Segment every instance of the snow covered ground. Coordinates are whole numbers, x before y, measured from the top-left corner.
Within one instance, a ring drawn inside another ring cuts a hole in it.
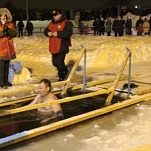
[[[140,104],[117,111],[111,113],[76,125],[45,135],[27,142],[30,142],[26,144],[24,142],[13,147],[11,146],[8,150],[22,151],[29,150],[33,151],[37,150],[54,151],[102,151],[123,151],[147,144],[151,144],[151,138],[150,134],[151,130],[150,126],[151,122],[151,116],[150,103],[145,104]],[[126,48],[130,49],[132,53],[132,79],[136,79],[145,83],[150,83],[151,71],[150,67],[151,63],[151,39],[148,35],[143,37],[137,36],[112,37],[102,36],[82,35],[74,35],[71,37],[72,47],[70,48],[70,52],[67,56],[66,61],[67,65],[72,61],[77,59],[81,51],[81,45],[85,46],[87,50],[87,76],[91,76],[98,79],[101,78],[103,79],[117,74],[117,70],[123,59],[126,53]],[[32,69],[31,77],[25,81],[23,72],[16,76],[21,80],[15,83],[14,87],[23,83],[28,84],[31,80],[40,79],[45,76],[53,80],[57,78],[57,70],[52,66],[50,53],[48,51],[48,38],[43,36],[43,34],[35,34],[31,37],[18,37],[14,39],[16,49],[17,57],[14,61],[21,61],[24,66]],[[75,73],[81,78],[83,73],[81,69]],[[81,60],[79,65],[83,70],[83,60]],[[123,73],[127,75],[127,68]]]

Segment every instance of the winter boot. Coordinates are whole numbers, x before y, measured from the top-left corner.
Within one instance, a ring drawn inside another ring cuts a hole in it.
[[[65,77],[65,72],[64,71],[60,71],[58,72],[59,78],[58,82],[59,81],[64,81]]]

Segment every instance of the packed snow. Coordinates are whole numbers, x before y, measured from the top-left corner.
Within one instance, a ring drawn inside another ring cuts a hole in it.
[[[36,150],[36,146],[38,145],[38,150],[44,150],[58,151],[62,150],[67,151],[77,151],[125,151],[133,148],[151,143],[151,130],[150,126],[151,122],[151,115],[150,104],[138,104],[134,107],[131,107],[116,111],[111,114],[100,117],[97,118],[74,127],[65,130],[55,134],[55,133],[51,136],[44,138],[39,141],[21,147],[23,151],[31,148]],[[126,53],[126,48],[130,49],[132,53],[132,77],[143,81],[144,82],[149,82],[143,77],[150,77],[151,73],[150,69],[151,61],[151,38],[148,36],[135,36],[137,35],[129,36],[118,37],[110,36],[111,37],[103,36],[95,36],[91,35],[73,35],[71,38],[72,46],[69,53],[66,58],[66,64],[70,64],[70,61],[76,60],[81,52],[81,45],[87,48],[87,73],[95,77],[100,78],[104,78],[112,75],[116,75],[117,68],[121,63]],[[56,69],[52,66],[51,59],[51,55],[48,50],[48,38],[41,34],[35,34],[31,37],[18,37],[14,39],[16,49],[17,57],[13,62],[19,61],[23,63],[23,66],[32,69],[32,74],[28,73],[23,74],[22,72],[16,75],[22,77],[17,82],[17,76],[16,78],[14,87],[20,84],[24,83],[28,84],[30,81],[44,77],[48,77],[51,79],[57,78],[57,73]],[[77,71],[76,74],[81,75],[84,73],[81,71]],[[79,66],[83,67],[83,60],[81,60]],[[16,147],[15,151],[20,150],[20,147]],[[10,138],[4,138],[5,140],[8,139]],[[23,136],[24,134],[27,132],[23,132]],[[4,141],[1,138],[0,141]],[[25,77],[27,76],[26,81]],[[111,75],[109,73],[110,70]]]

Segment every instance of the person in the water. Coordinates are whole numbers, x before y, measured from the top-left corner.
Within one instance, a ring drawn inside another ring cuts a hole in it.
[[[39,93],[35,98],[29,105],[32,105],[40,103],[44,103],[46,102],[58,100],[58,99],[51,91],[51,84],[50,80],[44,78],[44,79],[41,80],[39,84]],[[43,123],[47,122],[51,119],[57,118],[62,119],[64,118],[61,106],[60,104],[52,104],[54,105],[50,105],[45,107],[38,108],[37,111],[38,117],[42,120],[41,123]]]

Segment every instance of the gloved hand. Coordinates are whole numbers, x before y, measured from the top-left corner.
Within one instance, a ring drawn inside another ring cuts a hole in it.
[[[5,25],[4,24],[3,31],[7,33],[9,29],[9,27]]]
[[[8,26],[4,25],[3,30],[3,36],[8,36],[8,32],[9,28]]]
[[[8,32],[3,32],[3,36],[6,37],[4,36],[8,36]]]

